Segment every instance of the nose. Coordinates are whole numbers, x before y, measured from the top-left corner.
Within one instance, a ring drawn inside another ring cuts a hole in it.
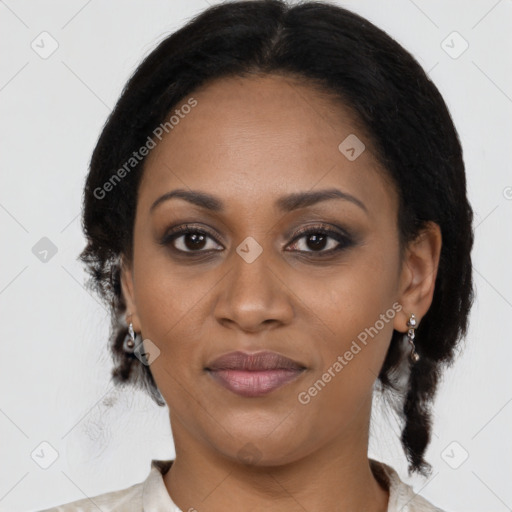
[[[225,326],[253,333],[290,323],[294,317],[293,294],[285,281],[284,272],[279,272],[279,264],[271,259],[266,248],[255,260],[245,259],[237,253],[233,253],[230,264],[230,270],[220,284],[217,300],[214,309],[214,314],[218,322]]]

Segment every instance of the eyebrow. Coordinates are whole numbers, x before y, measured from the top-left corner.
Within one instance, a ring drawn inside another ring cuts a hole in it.
[[[358,206],[368,214],[368,211],[364,203],[352,195],[337,189],[333,188],[322,190],[294,193],[278,198],[275,204],[282,212],[289,212],[298,209],[310,206],[322,201],[334,199],[339,199],[348,201]],[[166,193],[154,201],[149,210],[151,214],[158,205],[173,198],[178,198],[205,209],[215,212],[224,212],[224,206],[221,200],[205,192],[177,189]]]

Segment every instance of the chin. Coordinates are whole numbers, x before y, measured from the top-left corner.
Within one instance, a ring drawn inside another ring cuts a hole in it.
[[[227,435],[221,439],[210,439],[210,445],[215,447],[217,451],[232,462],[253,467],[275,467],[285,465],[296,461],[305,456],[305,439],[293,437],[297,432],[297,428],[273,434],[271,429],[265,431],[251,432],[246,428],[239,430],[229,430],[233,437]]]

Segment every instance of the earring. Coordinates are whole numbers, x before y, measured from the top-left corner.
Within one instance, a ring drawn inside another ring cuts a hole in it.
[[[135,346],[135,334],[133,328],[133,324],[130,322],[128,330],[128,333],[125,338],[123,344],[123,348],[125,352],[129,353],[133,353]]]
[[[417,327],[417,321],[414,314],[411,315],[407,323],[408,328],[409,327],[407,335],[409,343],[411,346],[410,358],[414,363],[418,361],[420,357],[416,351],[414,342],[415,334],[415,330]]]

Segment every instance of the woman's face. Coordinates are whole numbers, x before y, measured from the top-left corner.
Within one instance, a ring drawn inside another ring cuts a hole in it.
[[[123,271],[123,289],[136,333],[141,331],[151,361],[150,370],[170,409],[175,441],[187,437],[199,446],[230,457],[271,465],[294,461],[318,449],[339,442],[363,442],[367,435],[372,389],[386,354],[394,328],[405,332],[406,312],[403,293],[410,275],[400,263],[396,193],[379,168],[368,141],[345,109],[319,96],[313,89],[279,76],[221,79],[192,94],[197,103],[162,139],[147,157],[136,210],[133,266]],[[272,351],[297,363],[304,370],[262,370],[249,376],[247,368],[211,371],[215,358],[236,351],[248,353]],[[187,194],[201,193],[212,197],[203,206],[176,196],[151,207],[161,196],[178,189]],[[189,225],[191,234],[178,234],[162,243],[172,228]],[[325,199],[314,195],[327,190],[340,192]],[[297,234],[303,228],[311,228],[311,234]]]

